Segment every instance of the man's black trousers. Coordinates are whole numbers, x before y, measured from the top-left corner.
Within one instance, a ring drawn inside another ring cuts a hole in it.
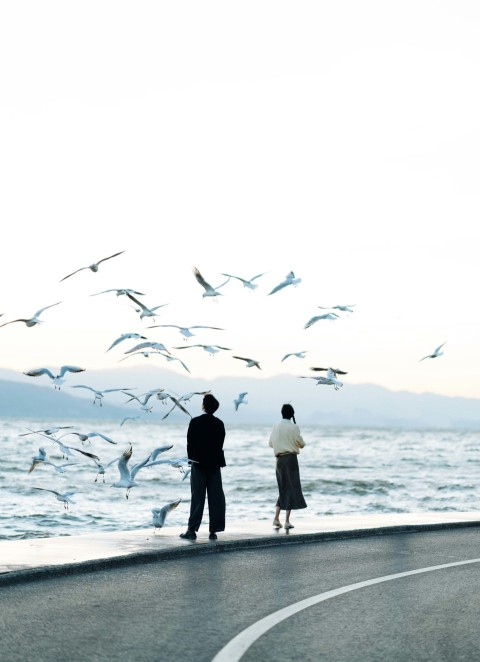
[[[205,502],[205,497],[208,496],[209,522],[209,532],[220,532],[225,530],[225,498],[222,483],[221,468],[207,469],[192,464],[190,479],[191,485],[191,500],[190,515],[188,523],[189,530],[198,531],[202,521]]]

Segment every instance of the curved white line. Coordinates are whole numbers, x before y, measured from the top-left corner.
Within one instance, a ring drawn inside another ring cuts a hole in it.
[[[437,570],[471,564],[480,562],[480,558],[428,567],[394,574],[360,582],[342,587],[319,594],[295,603],[275,612],[251,625],[236,636],[221,649],[211,662],[238,662],[248,649],[264,634],[280,622],[305,609],[334,597],[359,589],[392,580]]]

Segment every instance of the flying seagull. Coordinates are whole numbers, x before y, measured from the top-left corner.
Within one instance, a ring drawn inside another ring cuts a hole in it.
[[[120,255],[126,251],[121,251],[100,260],[88,266],[80,268],[73,272],[62,278],[59,282],[61,282],[72,276],[80,271],[89,269],[93,272],[98,272],[99,265],[103,262],[110,259]]]
[[[99,437],[111,444],[118,444],[114,440],[100,433],[96,432],[83,433],[77,432],[68,432],[60,436],[59,438],[63,438],[64,436],[71,435],[76,435],[82,443],[84,443],[95,437]]]
[[[446,343],[446,341],[436,348],[432,354],[425,356],[421,359],[420,358],[419,362],[429,358],[432,359],[436,358],[443,355],[444,353],[441,349]]]
[[[339,310],[343,312],[353,312],[353,307],[357,304],[350,304],[346,305],[337,305],[329,307],[319,306],[317,307],[321,309]]]
[[[65,381],[64,376],[67,372],[78,373],[86,370],[77,366],[66,365],[62,365],[59,369],[57,374],[53,374],[49,369],[44,367],[30,370],[23,373],[27,376],[35,377],[40,376],[44,374],[48,376],[52,381],[55,388],[60,390],[61,386]]]
[[[62,493],[58,492],[54,490],[37,487],[33,487],[32,489],[53,493],[58,501],[64,504],[64,508],[68,510],[69,504],[75,503],[69,498],[77,492],[75,491],[69,491]]]
[[[108,352],[109,351],[114,347],[123,341],[127,339],[142,339],[146,340],[147,338],[144,336],[138,333],[124,333],[115,340],[113,342],[110,346],[106,351]]]
[[[339,390],[343,385],[343,383],[336,379],[334,372],[330,367],[327,371],[327,376],[325,377],[319,375],[317,376],[310,376],[306,377],[302,376],[301,378],[308,378],[316,380],[316,385],[333,385],[335,390]]]
[[[156,350],[162,352],[170,353],[166,347],[162,343],[149,341],[145,341],[136,345],[132,348],[126,351],[125,354],[129,354],[145,349],[149,349]]]
[[[307,352],[308,351],[299,351],[301,352],[297,352],[287,353],[281,360],[282,363],[284,361],[288,358],[292,356],[294,356],[300,359],[304,359]]]
[[[295,278],[295,275],[293,271],[290,271],[287,275],[284,281],[283,281],[273,288],[269,294],[269,296],[281,290],[290,285],[297,286],[301,282],[301,278]]]
[[[136,311],[140,313],[140,319],[143,319],[145,317],[150,317],[154,318],[158,313],[155,312],[160,308],[169,305],[167,304],[163,304],[149,308],[143,304],[131,294],[127,291],[126,296],[140,307]]]
[[[327,372],[327,377],[330,376],[336,377],[339,374],[344,375],[348,374],[348,373],[339,369],[335,369],[331,367],[326,368],[320,367],[310,367],[309,369],[313,371],[323,371]]]
[[[32,461],[28,471],[28,473],[31,473],[40,463],[44,463],[47,459],[47,454],[44,448],[40,447],[37,454],[32,458]]]
[[[130,444],[128,448],[124,452],[118,461],[118,467],[120,474],[120,478],[118,481],[111,485],[111,487],[122,488],[126,488],[126,498],[128,499],[131,488],[138,485],[135,481],[136,475],[140,469],[144,467],[150,462],[152,453],[150,454],[141,461],[129,468],[128,463],[132,455],[132,445]],[[151,462],[151,466],[155,465]],[[159,460],[154,463],[159,463]],[[165,447],[165,449],[172,447]]]
[[[169,513],[177,507],[181,501],[181,498],[175,501],[167,504],[161,508],[154,508],[151,510],[152,514],[152,522],[154,526],[154,533],[156,533],[157,528],[161,528],[164,526],[167,514]]]
[[[61,430],[65,429],[69,429],[73,427],[74,426],[55,426],[55,427],[39,430],[32,430],[26,433],[23,433],[18,436],[29,436],[30,434],[43,433],[46,435],[50,436],[55,434]]]
[[[178,347],[174,347],[174,349],[182,350],[191,348],[200,347],[204,349],[204,351],[213,355],[219,352],[220,350],[231,351],[231,348],[227,348],[222,346],[215,345],[193,344],[193,345]]]
[[[31,318],[21,318],[10,321],[0,325],[2,327],[12,323],[19,322],[24,322],[27,327],[32,327],[38,324],[43,323],[43,320],[40,320],[39,317],[41,313],[49,308],[53,307],[63,302],[58,302],[50,305],[40,309],[36,312],[34,314]]]
[[[158,325],[153,325],[146,328],[158,328],[162,327],[171,328],[175,328],[179,330],[182,336],[185,340],[192,336],[196,335],[189,330],[193,329],[204,329],[221,330],[225,330],[222,328],[209,326],[199,325],[195,325],[187,327],[182,327],[177,325],[171,324],[162,324]]]
[[[259,278],[264,275],[265,275],[265,272],[256,275],[249,280],[247,280],[238,276],[233,275],[225,273],[222,273],[222,275],[239,280],[243,285],[246,288],[253,290],[257,288],[258,284],[254,283],[253,281]]]
[[[235,410],[238,411],[238,407],[242,404],[248,404],[248,402],[249,401],[245,400],[245,396],[249,393],[247,392],[241,392],[236,399],[233,400],[234,406],[235,406]]]
[[[101,294],[113,292],[115,292],[117,297],[120,296],[124,296],[128,294],[141,296],[145,296],[145,294],[132,289],[125,288],[121,289],[113,288],[114,289],[109,289],[90,295],[91,296],[97,296]]]
[[[202,295],[202,297],[216,297],[222,295],[218,290],[230,281],[230,277],[223,283],[215,288],[210,285],[203,277],[199,270],[195,267],[193,267],[193,272],[196,279],[199,284],[203,287],[205,291]]]
[[[98,401],[101,407],[103,398],[106,393],[117,392],[123,392],[128,391],[133,389],[129,388],[115,388],[100,390],[98,390],[86,385],[74,385],[69,388],[81,388],[89,390],[94,393],[94,399],[93,404],[95,405]]]
[[[130,416],[123,418],[121,422],[120,421],[120,426],[122,426],[128,421],[142,420],[142,417],[140,416]]]
[[[256,367],[261,370],[261,368],[259,362],[253,359],[244,357],[237,356],[233,356],[233,358],[241,360],[246,362],[246,367],[248,368],[252,367]]]
[[[336,320],[339,316],[335,313],[329,313],[325,314],[314,316],[305,324],[304,329],[306,329],[310,327],[318,321],[323,320],[332,320],[332,321]]]

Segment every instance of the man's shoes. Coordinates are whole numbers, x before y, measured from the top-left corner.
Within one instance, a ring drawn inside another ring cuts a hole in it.
[[[210,540],[216,540],[217,538],[217,534],[214,532],[210,532],[209,537]]]
[[[180,534],[180,538],[193,540],[197,538],[195,531],[189,530],[188,530],[184,533]]]
[[[274,519],[273,522],[273,527],[276,528],[282,528],[282,524],[278,519]]]

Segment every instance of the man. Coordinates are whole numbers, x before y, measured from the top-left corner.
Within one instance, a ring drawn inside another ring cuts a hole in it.
[[[192,461],[190,478],[191,484],[191,505],[187,531],[179,536],[185,539],[196,539],[196,534],[202,522],[206,494],[208,498],[209,518],[209,538],[213,540],[217,539],[217,533],[225,530],[225,498],[222,484],[221,467],[226,466],[223,449],[225,434],[224,422],[214,415],[219,406],[219,401],[210,393],[204,396],[202,406],[204,413],[191,419],[187,434],[187,455]]]

